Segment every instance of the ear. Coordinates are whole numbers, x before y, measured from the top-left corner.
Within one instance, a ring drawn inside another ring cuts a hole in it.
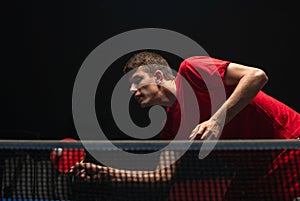
[[[164,75],[162,71],[160,70],[156,70],[154,74],[155,78],[156,85],[157,83],[158,85],[162,83],[164,79]]]

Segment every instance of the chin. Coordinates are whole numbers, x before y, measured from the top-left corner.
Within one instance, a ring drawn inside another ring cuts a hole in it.
[[[140,103],[140,107],[142,108],[146,108],[152,106],[146,103]]]
[[[145,104],[140,104],[141,109],[142,108],[146,108],[148,106]]]

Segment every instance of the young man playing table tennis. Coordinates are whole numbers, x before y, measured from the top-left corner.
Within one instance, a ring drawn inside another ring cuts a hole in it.
[[[167,61],[159,55],[153,52],[145,51],[133,55],[125,65],[124,72],[128,72],[132,73],[129,80],[131,85],[130,90],[141,107],[149,107],[155,105],[160,105],[166,107],[167,119],[163,129],[159,137],[164,140],[170,140],[174,139],[180,130],[180,138],[175,139],[192,140],[198,139],[202,140],[210,138],[225,139],[297,139],[300,135],[300,117],[299,113],[283,103],[266,94],[261,90],[267,82],[268,78],[264,71],[255,67],[251,67],[227,61],[217,59],[206,56],[195,56],[185,59],[181,64],[176,77],[174,77]],[[188,89],[191,88],[197,99],[198,109],[191,107],[191,91]],[[86,164],[79,164],[74,168],[79,176],[87,166]],[[213,104],[211,101],[211,96],[218,96],[224,89],[226,98],[217,98]],[[216,110],[212,112],[212,104],[218,105]],[[200,113],[199,117],[192,116],[195,111]],[[191,124],[188,122],[195,122],[193,118],[197,118],[197,124]],[[103,167],[93,166],[95,170],[98,168],[103,170]],[[183,121],[183,128],[179,128],[182,124]],[[221,82],[217,81],[220,78]]]

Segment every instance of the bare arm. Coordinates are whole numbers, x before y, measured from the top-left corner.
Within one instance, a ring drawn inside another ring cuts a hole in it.
[[[225,83],[228,85],[237,85],[234,91],[231,95],[222,106],[226,108],[226,119],[225,124],[227,123],[237,114],[256,96],[260,89],[262,89],[267,82],[268,78],[264,71],[260,69],[246,66],[234,63],[230,63],[226,70],[225,79]],[[212,119],[213,118],[218,119],[218,112],[213,115]]]
[[[112,184],[118,185],[131,183],[131,186],[141,186],[141,184],[145,182],[144,187],[149,187],[153,185],[153,183],[164,183],[164,182],[168,183],[172,179],[175,168],[172,166],[154,171],[134,171],[118,169],[113,168],[94,164],[92,163],[77,163],[71,172],[74,172],[75,176],[79,177],[86,181],[93,182],[102,182],[102,179],[104,179]]]
[[[96,196],[104,200],[117,200],[130,201],[151,200],[164,201],[168,200],[171,188],[173,175],[168,171],[171,169],[164,169],[152,172],[140,171],[130,171],[101,166],[89,163],[82,163],[77,166],[81,169],[73,179],[73,184],[76,193],[72,196],[74,200],[84,200],[87,195],[86,192]],[[84,199],[80,198],[84,196]]]
[[[136,198],[140,198],[145,196],[149,198],[156,198],[154,200],[164,200],[168,197],[172,182],[175,170],[175,162],[169,166],[164,167],[151,171],[134,171],[111,168],[111,167],[102,166],[90,163],[77,163],[71,171],[75,176],[76,178],[89,183],[94,183],[110,187],[112,192],[115,192],[111,196],[121,196],[125,193],[129,200],[136,200]],[[164,165],[166,161],[168,156],[172,156],[173,152],[169,151],[161,152],[160,160]],[[109,200],[113,200],[112,198]],[[122,200],[126,200],[125,198]],[[147,200],[146,198],[143,200]]]
[[[226,85],[232,86],[235,85],[237,86],[231,95],[224,103],[220,108],[209,120],[197,125],[190,136],[190,139],[194,139],[198,136],[201,136],[201,139],[205,139],[209,134],[216,136],[220,133],[220,126],[222,123],[226,124],[240,112],[257,94],[262,87],[268,82],[268,78],[264,71],[260,69],[246,66],[239,64],[234,63],[230,63],[227,68],[224,79]],[[225,122],[221,122],[223,118],[226,114]]]

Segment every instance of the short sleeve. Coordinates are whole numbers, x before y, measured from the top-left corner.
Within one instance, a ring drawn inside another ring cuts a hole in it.
[[[195,56],[188,58],[182,62],[181,67],[186,66],[190,67],[194,67],[199,72],[204,74],[208,74],[210,76],[218,76],[222,78],[223,79],[224,78],[226,69],[230,62],[231,61],[222,60],[206,56]]]
[[[207,90],[206,86],[210,85],[209,86],[211,89],[217,87],[224,87],[225,84],[224,81],[225,72],[227,67],[230,62],[217,59],[206,56],[196,56],[185,59],[181,64],[178,73],[188,80],[190,84],[194,86],[194,89],[199,90],[203,89]]]

